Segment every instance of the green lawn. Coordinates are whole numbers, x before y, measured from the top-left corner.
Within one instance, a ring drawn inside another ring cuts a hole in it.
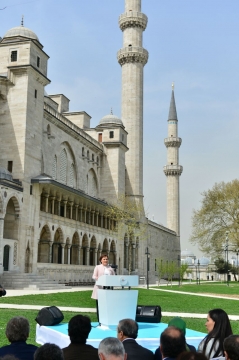
[[[229,286],[228,286],[224,283],[217,282],[213,283],[209,282],[204,282],[199,285],[197,285],[194,283],[189,283],[185,285],[180,286],[173,284],[172,288],[171,285],[167,286],[155,287],[153,288],[159,288],[163,289],[181,291],[185,292],[202,293],[218,294],[231,295],[239,295],[239,283],[237,282],[229,282]]]
[[[221,298],[210,298],[184,294],[176,294],[169,292],[158,291],[143,289],[139,289],[139,293],[138,304],[143,305],[160,305],[163,311],[198,313],[206,314],[211,308],[222,308],[231,315],[239,315],[239,302],[234,300],[229,300]],[[15,297],[7,297],[1,298],[1,303],[22,304],[26,304],[48,306],[54,305],[57,306],[80,307],[95,308],[95,301],[91,297],[91,291],[82,291],[78,292],[70,292],[49,294],[31,295]]]
[[[184,294],[180,294],[143,289],[139,289],[138,305],[161,305],[162,311],[173,312],[179,312],[200,313],[205,314],[205,319],[201,319],[185,318],[188,328],[200,331],[205,333],[205,321],[208,310],[219,307],[224,309],[228,314],[235,315],[239,315],[239,302],[234,300],[221,299],[210,298]],[[54,305],[60,308],[64,306],[71,307],[95,308],[95,301],[90,298],[92,291],[80,291],[78,292],[71,292],[48,294],[32,295],[13,297],[2,297],[0,301],[3,303],[13,304],[17,304],[50,306]],[[6,324],[11,317],[19,315],[24,316],[29,319],[31,327],[31,334],[29,339],[29,343],[34,343],[36,323],[34,319],[37,315],[38,311],[28,310],[23,310],[1,309],[0,326],[0,346],[7,344],[7,340],[5,337],[5,330]],[[231,321],[233,332],[239,334],[239,321]],[[219,293],[221,293],[220,284],[211,284],[211,288],[210,293],[216,293],[216,287]],[[64,321],[68,322],[70,318],[76,314],[75,312],[63,312],[65,317]],[[173,287],[175,290],[185,288],[191,291],[190,288],[200,287],[195,285],[188,285],[181,287]],[[88,315],[92,321],[96,321],[96,313],[89,313]],[[168,323],[170,317],[163,317],[162,322]],[[205,292],[203,286],[205,286],[207,292],[209,284],[202,285],[201,292]],[[226,290],[232,294],[235,289],[231,287]],[[167,288],[171,290],[172,287]],[[163,289],[167,289],[165,286]]]

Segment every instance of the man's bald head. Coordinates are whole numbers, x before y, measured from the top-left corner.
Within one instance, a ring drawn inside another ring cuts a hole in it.
[[[161,334],[160,339],[160,347],[163,359],[165,357],[177,358],[177,357],[181,352],[186,351],[186,342],[185,337],[182,331],[174,326],[170,326],[164,330]]]

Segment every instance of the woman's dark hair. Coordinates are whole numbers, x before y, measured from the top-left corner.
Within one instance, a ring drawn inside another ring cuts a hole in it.
[[[100,263],[101,263],[103,258],[106,257],[107,257],[108,260],[108,255],[106,254],[102,254],[104,255],[101,255],[99,259]]]
[[[227,314],[224,310],[220,309],[212,309],[214,310],[210,310],[208,314],[211,319],[215,322],[213,329],[209,332],[205,339],[203,347],[203,353],[205,354],[207,346],[210,340],[212,340],[212,345],[209,352],[209,356],[207,357],[211,358],[211,353],[215,345],[215,347],[216,351],[213,357],[217,357],[221,354],[223,354],[223,343],[224,339],[230,335],[232,335],[232,331],[229,319]],[[217,347],[217,343],[218,341],[218,345]]]

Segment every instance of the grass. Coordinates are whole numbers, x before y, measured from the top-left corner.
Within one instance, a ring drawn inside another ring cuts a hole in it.
[[[234,315],[239,315],[239,305],[238,301],[232,300],[202,297],[191,295],[157,291],[143,289],[139,289],[139,293],[138,304],[143,305],[160,305],[163,312],[179,312],[200,313],[205,314],[205,319],[185,318],[187,327],[198,331],[205,332],[205,327],[206,315],[209,310],[217,307],[222,308],[229,314]],[[31,295],[12,297],[1,297],[1,303],[14,304],[35,305],[50,306],[54,305],[60,308],[64,306],[71,307],[95,308],[95,302],[91,297],[92,291],[81,291],[77,292],[69,292],[49,294]],[[0,326],[0,346],[8,344],[5,334],[6,323],[14,316],[23,316],[29,319],[31,331],[28,343],[38,344],[35,343],[35,334],[36,324],[35,320],[38,310],[24,310],[1,309]],[[230,286],[229,288],[224,285],[218,284],[204,284],[199,286],[195,285],[186,285],[181,287],[173,286],[174,290],[196,292],[199,287],[201,292],[206,292],[222,294],[226,287],[227,294],[238,294],[239,287],[236,283],[235,287]],[[231,321],[234,334],[239,334],[239,321]],[[72,316],[76,315],[76,312],[67,312],[64,312],[64,322],[68,322]],[[88,315],[93,323],[97,321],[96,313],[81,313]],[[163,316],[161,322],[168,323],[171,318]],[[171,290],[171,287],[164,287],[163,289]]]
[[[159,288],[163,289],[187,292],[200,293],[220,294],[229,295],[238,295],[239,293],[239,283],[237,282],[230,282],[228,287],[226,284],[220,282],[212,283],[208,283],[204,282],[199,285],[197,285],[194,283],[183,285],[182,286],[174,285],[171,287],[170,285],[166,287],[165,286],[161,287],[153,287],[155,288]]]

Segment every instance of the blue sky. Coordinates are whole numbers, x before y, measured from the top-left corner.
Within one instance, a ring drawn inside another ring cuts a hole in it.
[[[179,136],[183,139],[180,151],[180,164],[185,168],[180,179],[181,223],[181,247],[196,250],[188,241],[191,231],[192,208],[200,208],[201,193],[212,187],[215,182],[228,181],[238,178],[239,89],[239,38],[238,30],[239,0],[142,0],[142,11],[150,18],[144,36],[144,46],[149,52],[149,63],[145,66],[144,79],[144,184],[145,206],[150,217],[166,226],[166,178],[163,172],[163,167],[166,163],[166,150],[163,139],[167,136],[167,121],[171,92],[171,82],[175,81],[175,95],[179,124]],[[115,55],[122,45],[122,33],[118,26],[118,16],[124,12],[124,0],[0,0],[0,8],[7,8],[0,11],[0,36],[13,27],[20,25],[22,15],[24,15],[24,25],[36,33],[49,56],[48,75],[52,82],[45,89],[50,94],[63,92],[70,100],[70,111],[84,110],[92,116],[92,126],[96,125],[103,116],[109,113],[112,106],[115,115],[121,116],[121,70]]]

